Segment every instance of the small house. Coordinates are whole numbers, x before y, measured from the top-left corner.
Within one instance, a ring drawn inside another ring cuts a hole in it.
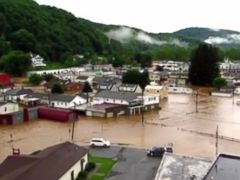
[[[118,87],[118,91],[121,92],[127,92],[138,93],[142,93],[142,91],[141,87],[137,84],[122,84]]]
[[[17,102],[18,101],[22,101],[26,95],[31,94],[29,93],[33,93],[34,92],[30,89],[26,89],[22,88],[24,89],[11,89],[7,91],[6,90],[5,96],[7,97],[5,97],[7,101]]]
[[[161,99],[167,98],[168,96],[168,91],[167,87],[158,85],[147,85],[145,88],[144,94],[148,95],[152,94],[154,95],[158,95],[160,98]]]
[[[63,142],[65,143],[58,144],[47,148],[33,155],[16,155],[8,156],[0,165],[0,180],[9,180],[13,179],[22,180],[72,180],[77,179],[79,172],[84,171],[87,163],[88,163],[88,152],[89,150],[85,148],[69,142]]]
[[[0,114],[7,114],[15,112],[18,112],[19,110],[19,105],[16,103],[4,102],[0,102]]]

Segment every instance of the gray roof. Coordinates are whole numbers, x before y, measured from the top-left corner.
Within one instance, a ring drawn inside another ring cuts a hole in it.
[[[107,91],[102,91],[98,93],[98,95],[97,93],[95,97],[107,98],[112,99],[126,100],[126,101],[130,102],[136,99],[137,99],[138,95],[134,93],[130,92],[123,92]]]
[[[121,79],[120,79],[116,77],[95,77],[93,80],[94,83],[99,84],[116,84],[121,82]]]
[[[180,155],[169,153],[165,153],[165,154],[162,159],[161,163],[159,167],[156,175],[155,180],[190,180],[191,178],[195,180],[202,180],[202,179],[207,172],[211,166],[211,161],[210,161],[203,159],[192,157]]]
[[[34,92],[30,89],[11,89],[7,91],[6,94],[7,95],[19,95],[28,94]]]
[[[88,153],[88,149],[76,145],[69,142],[64,142],[66,143],[59,144],[48,148],[35,155],[8,156],[0,166],[0,180],[14,180],[16,179],[21,180],[48,180],[58,179],[67,171],[78,161],[84,156]]]
[[[50,97],[52,101],[58,101],[67,102],[71,102],[76,96],[69,95],[57,94],[51,94]]]
[[[38,98],[44,100],[49,100],[49,97],[51,101],[56,101],[67,102],[71,102],[76,96],[69,95],[59,94],[54,94],[38,93],[30,93],[32,94],[28,94],[27,97],[28,98]],[[84,96],[80,96],[83,97],[84,99]]]
[[[44,100],[49,100],[49,94],[43,93],[31,93],[29,94],[25,97],[30,98],[38,98]]]
[[[119,87],[119,88],[124,87],[136,88],[138,85],[139,84],[128,84],[124,83],[126,84],[121,84]]]
[[[240,178],[240,158],[239,156],[223,154],[220,154],[217,158],[216,160],[207,174],[204,178],[203,180],[239,180]]]

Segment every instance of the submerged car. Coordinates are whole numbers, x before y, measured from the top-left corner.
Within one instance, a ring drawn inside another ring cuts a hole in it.
[[[106,140],[102,138],[92,138],[90,142],[90,146],[93,147],[110,147],[111,144],[110,141]]]
[[[173,151],[172,147],[152,147],[152,148],[147,150],[147,155],[153,157],[161,157],[163,156],[165,152],[173,153]]]

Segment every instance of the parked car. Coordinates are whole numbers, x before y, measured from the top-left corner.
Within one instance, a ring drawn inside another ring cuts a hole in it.
[[[90,142],[90,146],[95,147],[110,147],[111,144],[110,141],[106,140],[102,138],[92,138]]]
[[[163,156],[165,152],[173,153],[173,151],[172,147],[152,147],[152,148],[147,150],[147,155],[153,157],[161,157]]]

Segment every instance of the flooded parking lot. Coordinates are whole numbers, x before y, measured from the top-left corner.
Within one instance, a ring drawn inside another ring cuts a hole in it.
[[[171,94],[166,102],[162,102],[162,110],[144,113],[144,121],[143,125],[141,115],[129,117],[122,117],[110,119],[79,117],[79,121],[75,122],[74,142],[80,145],[88,145],[89,140],[93,137],[103,137],[110,140],[114,144],[127,145],[133,147],[146,148],[158,145],[172,145],[175,152],[182,154],[214,158],[216,150],[215,146],[216,142],[215,133],[218,125],[219,131],[219,152],[224,152],[240,154],[240,107],[233,103],[233,98],[222,98],[199,95],[196,109],[196,96],[192,95],[187,95]],[[61,123],[43,120],[38,120],[14,126],[0,126],[0,162],[12,152],[12,147],[21,149],[21,153],[30,153],[54,144],[66,141],[71,141],[71,137],[72,123]]]

